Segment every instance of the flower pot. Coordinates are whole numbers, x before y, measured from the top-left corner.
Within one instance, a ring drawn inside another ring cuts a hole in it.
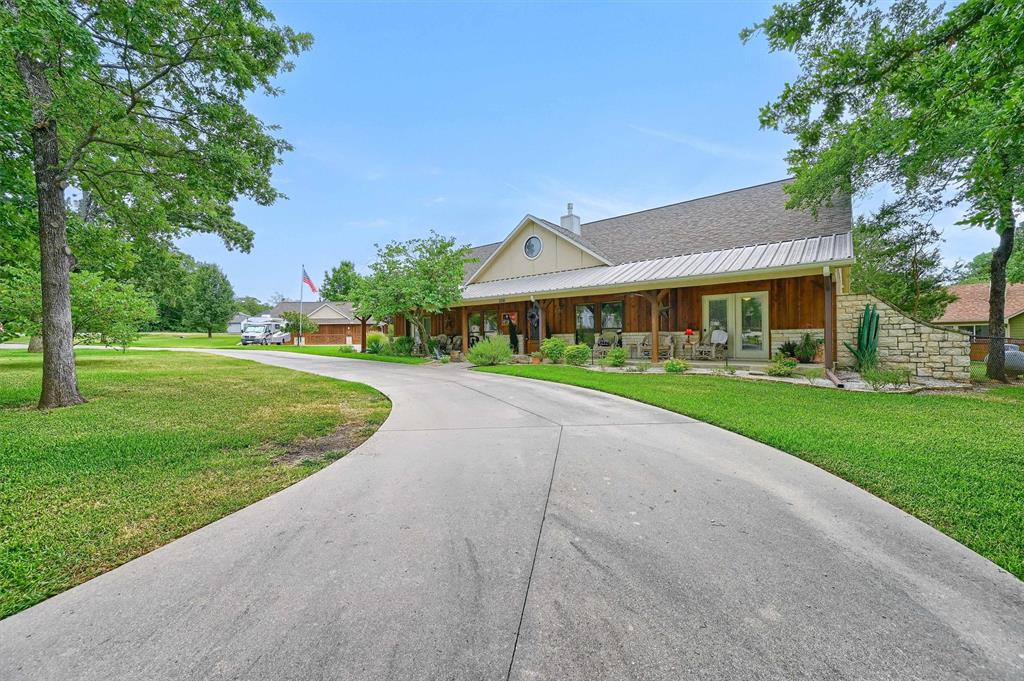
[[[531,357],[531,364],[541,364],[542,360],[542,358],[538,357]]]

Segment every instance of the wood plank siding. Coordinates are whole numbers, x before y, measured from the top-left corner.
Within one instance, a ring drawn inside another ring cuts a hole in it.
[[[319,330],[315,333],[303,332],[306,345],[341,345],[350,343],[356,346],[360,346],[362,342],[361,328],[360,324],[319,324]],[[368,326],[368,334],[378,330],[375,326]]]
[[[823,329],[825,324],[824,302],[825,296],[824,280],[821,274],[795,277],[725,283],[671,289],[666,300],[667,312],[662,315],[661,332],[684,331],[687,327],[702,330],[702,296],[732,293],[768,291],[769,329]],[[649,332],[651,328],[651,310],[649,301],[638,295],[618,293],[547,299],[537,301],[543,306],[546,334],[574,334],[576,330],[575,307],[579,304],[623,303],[623,332]],[[504,312],[517,312],[519,334],[525,336],[529,330],[525,315],[532,304],[528,301],[464,306],[469,313],[496,310],[500,321]],[[452,336],[461,334],[461,307],[431,317],[431,335],[443,334]],[[395,321],[395,333],[402,336],[408,333],[406,321],[400,317]],[[527,352],[537,349],[536,339],[527,338]],[[600,333],[601,313],[596,308],[596,332]],[[508,329],[502,325],[501,332],[508,333]],[[835,302],[833,297],[833,320],[835,312]]]

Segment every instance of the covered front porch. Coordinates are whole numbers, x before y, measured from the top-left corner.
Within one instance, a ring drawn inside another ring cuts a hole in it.
[[[716,337],[725,339],[713,357],[718,362],[766,363],[786,341],[798,342],[806,332],[817,338],[828,338],[817,361],[827,363],[835,356],[835,338],[832,321],[835,317],[835,289],[843,286],[842,271],[819,268],[816,273],[810,273],[628,290],[595,290],[568,295],[536,294],[486,300],[466,300],[463,305],[430,317],[431,336],[446,335],[452,349],[459,350],[491,336],[506,335],[519,355],[538,352],[543,338],[558,337],[569,343],[582,343],[597,349],[596,355],[610,347],[622,347],[630,360],[655,362],[670,357],[692,359],[700,354],[696,348],[709,343],[713,331],[721,331]],[[397,319],[396,334],[410,333],[406,320]]]

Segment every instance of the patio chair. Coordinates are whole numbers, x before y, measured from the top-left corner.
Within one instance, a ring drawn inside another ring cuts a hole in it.
[[[450,351],[462,351],[462,335],[453,335],[450,340],[450,344],[449,345]]]
[[[675,356],[674,348],[675,342],[674,337],[670,334],[659,333],[659,339],[658,360],[667,359]],[[652,349],[652,338],[649,332],[643,340],[640,347],[641,357],[645,359],[651,359]]]
[[[728,343],[728,333],[722,329],[716,329],[711,332],[710,336],[706,338],[702,335],[701,341],[694,348],[693,355],[695,359],[701,359],[714,360],[724,357],[725,350]]]
[[[621,342],[618,331],[612,330],[602,331],[600,335],[595,339],[595,343],[593,349],[594,359],[600,359],[605,357],[612,348],[620,346]]]

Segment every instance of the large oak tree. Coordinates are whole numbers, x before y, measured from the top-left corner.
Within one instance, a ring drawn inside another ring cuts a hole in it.
[[[879,186],[890,186],[904,204],[931,211],[945,204],[968,207],[963,223],[993,229],[1000,238],[991,265],[990,330],[993,337],[987,370],[990,377],[1006,381],[1003,345],[1006,265],[1013,251],[1017,211],[1024,200],[1024,25],[1024,4],[1017,0],[966,0],[947,11],[921,0],[899,0],[881,5],[874,0],[797,0],[776,5],[771,16],[741,34],[745,40],[762,32],[772,50],[795,52],[801,72],[761,114],[761,125],[793,134],[797,145],[787,158],[796,180],[789,188],[792,206],[815,207],[831,199],[836,191],[863,192]]]
[[[0,0],[0,150],[6,157],[0,180],[17,176],[16,169],[29,164],[34,178],[42,293],[44,362],[41,407],[67,406],[81,402],[74,366],[69,279],[75,260],[67,239],[66,191],[70,187],[91,194],[111,221],[141,237],[174,236],[191,231],[218,234],[229,248],[249,249],[253,233],[235,219],[231,203],[244,195],[265,206],[281,196],[270,184],[271,169],[289,145],[245,108],[245,96],[257,91],[276,96],[273,78],[291,67],[290,58],[310,46],[311,37],[275,23],[273,16],[256,0]]]

